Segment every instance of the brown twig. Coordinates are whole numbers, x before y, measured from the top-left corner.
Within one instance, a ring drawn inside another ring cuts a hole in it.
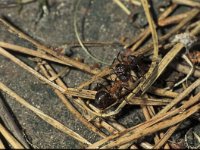
[[[43,113],[42,111],[31,105],[24,99],[22,98],[13,91],[6,86],[2,83],[0,81],[0,89],[9,95],[15,99],[13,100],[15,100],[27,108],[32,111],[42,119],[54,127],[63,132],[67,134],[77,140],[84,144],[90,145],[91,143],[81,136],[75,132],[65,126],[56,120],[49,116]]]
[[[1,139],[0,140],[0,149],[5,149],[5,147]]]
[[[43,76],[33,69],[17,58],[9,53],[7,51],[0,47],[0,54],[8,58],[17,64],[21,67],[29,72],[38,78],[43,81],[47,84],[60,91],[65,94],[73,96],[79,96],[81,97],[90,99],[94,99],[96,92],[97,91],[86,90],[82,89],[82,90],[71,88],[63,89],[65,88],[61,87],[58,85],[49,80]]]
[[[150,127],[154,125],[156,126],[154,129],[154,130],[159,129],[162,125],[163,127],[162,121],[161,123],[157,123],[159,122],[173,116],[178,114],[181,115],[178,113],[185,111],[186,114],[182,115],[184,116],[188,113],[185,110],[200,100],[199,98],[200,93],[199,93],[194,97],[193,97],[188,101],[184,103],[181,107],[166,113],[163,112],[165,111],[159,113],[159,115],[156,115],[151,119],[147,121],[136,126],[130,128],[118,134],[115,134],[106,138],[102,140],[97,142],[90,146],[90,148],[94,148],[99,146],[111,140],[121,136],[125,134],[131,135],[134,134],[139,134],[136,136],[143,136],[138,132],[142,132],[142,133],[146,131],[146,128]],[[171,125],[172,125],[176,124],[177,118],[182,119],[180,122],[183,120],[183,117],[176,116],[178,117],[172,121],[171,119],[170,121]],[[187,88],[191,90],[191,88],[193,88],[198,82],[200,85],[200,79],[199,79],[189,87]],[[187,91],[179,97],[178,97],[172,101],[177,101],[177,99],[181,99],[183,98],[182,96],[189,92]],[[195,108],[196,109],[195,112],[199,110],[200,105],[196,105]],[[165,126],[169,127],[170,126],[169,122],[166,121],[166,122]],[[137,132],[135,132],[135,129],[137,129]],[[133,131],[133,133],[130,133],[130,131]],[[124,138],[124,142],[126,139],[127,138]],[[192,108],[190,110],[192,113]],[[168,108],[167,106],[165,107]],[[164,109],[166,110],[168,109]]]
[[[24,149],[24,147],[13,137],[11,133],[9,133],[9,132],[0,122],[0,132],[11,145],[14,149]]]
[[[61,60],[46,54],[41,52],[37,51],[31,49],[16,45],[4,42],[0,42],[0,47],[7,48],[8,50],[12,50],[18,52],[29,55],[41,58],[54,62],[61,64],[67,65],[72,66],[62,61]]]
[[[30,147],[27,142],[24,138],[24,137],[21,130],[19,128],[15,122],[12,115],[11,116],[11,111],[10,113],[5,104],[5,103],[1,97],[0,98],[0,112],[1,116],[0,117],[1,119],[7,127],[15,137],[26,149],[30,148]]]
[[[171,5],[160,15],[158,20],[161,20],[165,18],[171,14],[177,7],[178,5],[174,3]]]
[[[172,0],[173,2],[179,4],[193,7],[200,8],[200,3],[192,0],[183,0],[185,1],[181,0]]]
[[[164,41],[176,33],[181,29],[189,22],[195,17],[199,14],[200,11],[196,9],[192,9],[189,13],[188,11],[188,17],[184,19],[175,27],[166,34],[162,36],[159,38],[159,42],[163,42]],[[132,53],[132,55],[138,56],[143,55],[143,54],[148,52],[152,50],[153,46],[153,44],[151,43],[149,44],[148,44],[143,47]]]
[[[173,98],[177,97],[179,94],[175,92],[169,91],[164,89],[153,87],[152,87],[147,91],[149,92],[156,95],[164,97],[168,97]]]
[[[172,135],[178,128],[179,127],[181,123],[178,123],[178,124],[171,127],[170,126],[170,130],[169,128],[168,130],[163,136],[153,147],[153,149],[160,149]]]
[[[73,107],[73,106],[65,96],[65,95],[60,92],[61,91],[55,90],[54,90],[57,95],[65,105],[72,114],[77,118],[87,127],[93,131],[98,134],[102,137],[106,137],[106,136],[103,132],[99,131],[96,127],[85,119],[82,114],[81,114],[77,111],[75,107]],[[51,78],[50,77],[55,75],[56,74],[52,67],[46,63],[45,64],[46,69],[42,69],[46,75],[47,78]],[[55,81],[57,84],[64,88],[68,88],[66,86],[60,78],[57,78]],[[48,75],[48,73],[49,72],[50,75]],[[46,71],[48,70],[48,72]]]
[[[0,22],[7,27],[8,27],[8,28],[10,32],[15,34],[19,36],[19,37],[24,39],[30,42],[35,45],[38,49],[42,50],[54,56],[59,59],[60,59],[66,63],[72,65],[72,66],[89,73],[94,74],[98,73],[101,70],[95,69],[91,69],[91,67],[83,63],[77,61],[66,56],[58,55],[58,53],[57,53],[51,49],[41,44],[30,37],[16,28],[14,27],[10,24],[4,20],[2,19],[0,19]]]
[[[161,26],[165,26],[177,23],[181,21],[183,19],[187,17],[188,17],[188,12],[184,13],[172,16],[166,18],[161,20],[161,18],[158,22],[158,25]]]

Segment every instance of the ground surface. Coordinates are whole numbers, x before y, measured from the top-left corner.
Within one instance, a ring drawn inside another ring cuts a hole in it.
[[[40,7],[39,2],[35,2],[21,6],[13,7],[2,7],[0,11],[0,15],[8,20],[18,28],[47,46],[54,47],[58,47],[68,42],[72,42],[77,41],[74,30],[73,20],[75,9],[76,0],[49,0],[49,14],[45,15],[40,18],[40,12],[42,11]],[[36,78],[9,60],[0,55],[0,81],[7,85],[10,88],[33,105],[40,109],[47,114],[61,122],[71,129],[77,132],[91,141],[95,141],[98,137],[86,129],[77,119],[72,116],[50,88],[50,87],[43,84]],[[93,1],[85,0],[87,1],[81,2],[77,12],[78,28],[82,38],[86,41],[91,41],[116,42],[122,36],[132,37],[140,31],[136,31],[127,15],[116,5],[111,1],[103,0],[99,1],[97,0]],[[22,128],[35,148],[80,148],[81,146],[77,141],[55,129],[43,121],[30,111],[23,107],[19,104],[3,93],[2,93]],[[95,54],[95,56],[107,62],[111,62],[121,48],[117,46],[105,46],[98,48],[90,48],[91,53]],[[88,75],[76,70],[71,70],[64,78],[69,87],[74,87],[89,78]],[[0,32],[0,41],[8,42],[23,46],[32,48],[32,45],[10,33],[1,25]],[[85,54],[81,48],[73,48],[73,57],[79,57],[84,58],[86,63],[92,64],[93,63],[89,57]],[[28,62],[27,57],[23,57],[18,55],[22,60],[28,63],[32,66],[36,64]],[[132,124],[135,120],[129,120],[126,124]],[[11,3],[14,1],[0,1],[3,3]]]
[[[43,15],[40,19],[40,15],[42,10],[39,2],[35,2],[21,6],[2,8],[0,10],[0,15],[4,17],[21,30],[47,46],[52,47],[58,47],[69,42],[77,42],[77,39],[75,35],[73,23],[74,19],[75,8],[77,1],[75,0],[49,0],[48,3],[49,13]],[[93,142],[99,139],[99,137],[90,131],[84,126],[71,114],[69,112],[54,93],[52,89],[33,76],[29,73],[2,56],[0,56],[0,81],[5,84],[30,103],[49,115],[61,122],[71,129],[77,132],[84,137]],[[113,1],[103,0],[85,0],[80,3],[77,13],[78,29],[82,39],[85,41],[92,41],[117,43],[121,37],[125,37],[134,38],[141,31],[134,27],[131,20]],[[2,93],[3,97],[7,102],[23,130],[27,135],[34,148],[80,148],[82,145],[77,141],[49,125],[30,111],[23,107],[5,94]],[[118,53],[123,48],[117,44],[98,47],[89,47],[90,52],[98,58],[106,62],[111,63]],[[89,75],[75,69],[71,69],[71,71],[63,77],[63,79],[69,87],[76,87],[80,83],[89,79]],[[143,117],[136,106],[132,111],[123,111],[124,119],[117,118],[121,123],[127,127],[132,126],[141,122]],[[8,42],[27,47],[33,48],[31,44],[21,39],[10,33],[0,24],[0,41]],[[72,57],[83,58],[86,64],[93,65],[95,62],[91,60],[80,47],[73,48],[67,47],[66,52],[68,55],[71,49]],[[34,67],[35,63],[31,62],[24,56],[16,55],[21,59],[30,65]],[[144,13],[141,13],[138,23],[142,25],[145,24]],[[0,4],[5,3],[14,2],[11,0],[8,1],[4,0]],[[60,70],[62,67],[57,65],[55,69]],[[131,10],[134,8],[128,6]],[[180,136],[178,133],[177,138]]]

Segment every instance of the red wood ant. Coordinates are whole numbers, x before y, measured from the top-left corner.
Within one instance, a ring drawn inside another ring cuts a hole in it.
[[[119,80],[115,80],[113,84],[109,87],[108,88],[104,86],[99,90],[97,92],[95,96],[95,98],[94,105],[101,109],[104,109],[119,101],[121,98],[127,94],[127,91],[131,91],[130,90],[132,86],[129,82],[133,82],[132,78],[131,71],[134,71],[137,76],[140,69],[138,64],[139,60],[136,56],[131,55],[120,61],[119,58],[119,53],[116,59],[120,62],[115,66],[114,71],[114,72]],[[113,62],[114,63],[115,59]]]

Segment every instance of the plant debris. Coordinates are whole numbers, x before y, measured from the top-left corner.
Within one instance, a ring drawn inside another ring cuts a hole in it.
[[[43,45],[41,41],[29,36],[33,33],[26,32],[18,28],[15,24],[4,18],[0,18],[0,25],[13,36],[17,36],[17,39],[29,42],[32,46],[27,46],[1,39],[0,44],[0,55],[8,61],[11,61],[19,67],[32,75],[42,83],[50,86],[67,110],[89,130],[100,137],[98,138],[89,138],[76,130],[72,129],[68,121],[65,124],[56,117],[48,115],[40,106],[36,106],[28,101],[29,97],[17,93],[10,85],[0,81],[0,88],[1,92],[9,96],[14,100],[33,113],[48,124],[74,139],[80,143],[80,148],[107,149],[115,148],[120,149],[125,149],[129,148],[134,149],[140,148],[147,149],[154,149],[199,148],[200,143],[199,120],[194,116],[198,116],[200,108],[200,70],[199,65],[200,59],[199,47],[200,23],[199,18],[200,10],[198,9],[200,5],[200,1],[187,0],[183,1],[175,0],[169,0],[166,4],[163,2],[158,5],[146,0],[130,0],[124,1],[118,0],[114,0],[108,5],[113,5],[126,15],[128,21],[138,28],[137,36],[133,35],[129,37],[121,32],[122,37],[118,37],[118,43],[113,40],[104,42],[100,41],[85,41],[84,36],[80,37],[78,30],[77,23],[81,23],[77,17],[79,11],[83,12],[87,11],[81,6],[83,1],[79,0],[77,5],[74,4],[75,9],[72,27],[76,38],[72,43],[63,44],[64,46]],[[26,137],[26,133],[22,133],[9,113],[3,100],[0,96],[0,110],[1,114],[0,131],[2,139],[0,139],[0,148],[41,148]],[[115,44],[123,50],[116,52],[112,49],[109,49],[110,53],[114,54],[112,64],[108,64],[106,59],[97,60],[98,52],[88,51],[87,47],[89,46],[94,48],[108,46],[114,47]],[[74,70],[81,72],[81,76],[87,75],[89,77],[75,86],[67,85],[66,79],[77,81],[79,77],[70,76],[70,71]],[[63,47],[71,48],[76,47],[83,48],[76,52],[82,54],[82,49],[86,53],[77,57],[74,55],[67,56]],[[43,3],[48,11],[42,19],[34,25],[38,26],[52,13],[48,1],[44,0],[39,2],[39,4]],[[141,13],[148,23],[143,26],[138,26],[136,20],[142,18],[134,17]],[[137,123],[124,123],[136,117],[141,119]],[[20,5],[37,3],[37,1],[22,1]],[[13,9],[18,6],[18,3],[14,5],[2,3]],[[63,2],[60,2],[59,9],[66,6]],[[139,115],[132,115],[133,111],[137,110]],[[85,61],[85,55],[90,57]],[[114,27],[111,32],[116,32]],[[90,2],[91,6],[95,1]],[[95,11],[95,14],[102,15]],[[89,30],[88,26],[85,30]],[[9,124],[7,120],[11,120]],[[181,131],[184,127],[185,131]]]

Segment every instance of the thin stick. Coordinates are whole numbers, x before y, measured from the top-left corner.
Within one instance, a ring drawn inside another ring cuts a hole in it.
[[[126,7],[120,0],[113,0],[124,12],[128,15],[132,14],[131,13]]]
[[[5,147],[1,139],[0,140],[0,149],[5,149]]]
[[[27,48],[13,44],[8,43],[4,42],[1,42],[0,40],[0,47],[7,48],[9,50],[15,51],[18,52],[29,55],[45,59],[46,60],[47,60],[58,63],[70,66],[72,65],[70,65],[65,62],[63,62],[63,61],[56,58],[48,55],[44,53],[42,53],[39,51],[37,51]]]
[[[60,91],[56,90],[54,90],[57,95],[64,104],[73,115],[77,118],[89,129],[98,134],[102,137],[106,137],[106,135],[97,128],[91,123],[86,120],[83,116],[83,115],[78,112],[74,106],[73,108],[73,106],[65,96],[66,95],[63,95]],[[46,63],[45,66],[51,75],[52,76],[54,76],[56,73],[51,66]],[[59,78],[58,77],[55,81],[57,84],[64,88],[67,88],[63,81]],[[51,77],[47,75],[48,79],[49,78]],[[44,71],[46,71],[45,69]]]
[[[15,122],[15,121],[11,113],[7,108],[5,103],[3,99],[0,96],[0,112],[1,116],[0,117],[2,121],[3,121],[6,126],[20,143],[27,149],[30,148],[30,147],[27,142],[24,138],[24,137],[21,130],[19,128]]]
[[[14,27],[10,24],[4,20],[0,18],[0,22],[7,27],[8,27],[10,32],[15,34],[19,36],[19,37],[24,39],[30,42],[36,46],[37,46],[38,49],[43,50],[48,53],[54,56],[59,59],[60,59],[66,63],[72,65],[72,66],[89,73],[91,74],[95,74],[101,71],[97,69],[91,69],[91,67],[83,63],[77,61],[66,56],[58,55],[58,53],[41,44],[30,37],[16,28]]]
[[[187,17],[188,17],[188,12],[187,12],[185,13],[184,13],[172,16],[158,21],[158,25],[161,26],[165,26],[177,23],[181,21],[183,19]]]
[[[157,99],[145,98],[141,98],[135,97],[131,99],[130,98],[128,103],[131,105],[138,105],[149,106],[153,106],[166,105],[170,102],[172,101],[170,100],[164,99],[166,100],[161,99]]]
[[[185,5],[193,7],[200,8],[200,3],[192,0],[171,0],[175,3]]]
[[[65,126],[56,120],[42,112],[42,111],[31,105],[27,102],[26,101],[26,100],[22,98],[13,91],[6,86],[2,83],[0,81],[0,89],[6,93],[10,96],[14,98],[14,100],[15,100],[21,104],[25,107],[32,111],[38,116],[46,122],[53,126],[54,127],[70,136],[75,139],[79,141],[84,144],[90,145],[91,143],[81,136],[75,132]]]
[[[103,61],[98,59],[89,52],[87,48],[86,48],[81,40],[78,32],[77,23],[77,14],[76,16],[78,8],[81,1],[82,0],[79,0],[77,3],[76,7],[75,8],[74,18],[74,22],[73,26],[74,24],[74,29],[76,37],[80,45],[87,55],[89,56],[94,60],[103,64],[110,64]]]
[[[74,96],[79,96],[84,98],[93,99],[94,99],[96,92],[97,91],[85,90],[80,90],[72,88],[69,88],[65,89],[54,83],[49,80],[43,76],[33,69],[17,58],[12,55],[2,48],[0,46],[0,54],[8,58],[17,64],[21,67],[23,68],[35,76],[49,85],[65,94],[68,94]]]
[[[156,95],[164,97],[168,97],[173,98],[177,97],[179,94],[179,93],[174,92],[159,88],[153,87],[152,87],[147,91],[149,92]]]
[[[161,20],[165,18],[171,14],[177,7],[177,4],[174,3],[171,5],[160,15],[158,20]]]
[[[188,74],[189,70],[190,72],[190,67],[185,65],[183,65],[179,63],[176,65],[170,65],[170,67],[172,67],[178,71],[185,74]],[[200,70],[196,68],[195,67],[193,74],[193,76],[199,78],[200,76]]]
[[[11,145],[14,149],[24,149],[24,147],[13,137],[11,133],[9,133],[9,132],[0,122],[0,132]]]
[[[168,129],[168,130],[158,142],[154,145],[152,149],[160,149],[172,135],[178,128],[181,124],[182,123],[178,123],[177,125],[170,127],[170,129]]]
[[[90,146],[90,148],[94,148],[99,146],[115,138],[126,134],[131,135],[129,134],[133,134],[129,132],[132,131],[133,131],[134,134],[139,132],[139,131],[143,132],[147,129],[146,128],[153,126],[151,125],[157,125],[159,121],[163,121],[165,119],[175,115],[180,114],[180,111],[185,110],[191,106],[199,101],[200,93],[199,93],[194,97],[193,97],[188,101],[185,102],[181,107],[174,110],[170,112],[164,113],[162,113],[159,115],[154,116],[153,118],[148,121],[145,122],[138,125],[125,130],[125,131],[122,132],[117,134],[112,135],[104,139],[97,142]],[[137,132],[134,131],[137,129]],[[200,78],[199,81],[200,83]],[[125,137],[124,140],[126,139]],[[162,123],[161,124],[162,126]]]
[[[164,35],[159,38],[159,42],[161,42],[167,39],[173,35],[182,28],[190,21],[195,17],[197,16],[200,11],[196,9],[192,9],[189,13],[188,11],[188,17],[184,19],[175,27],[166,34]],[[134,52],[131,54],[136,56],[143,55],[145,53],[150,52],[148,51],[152,50],[153,46],[153,43],[150,43]]]

